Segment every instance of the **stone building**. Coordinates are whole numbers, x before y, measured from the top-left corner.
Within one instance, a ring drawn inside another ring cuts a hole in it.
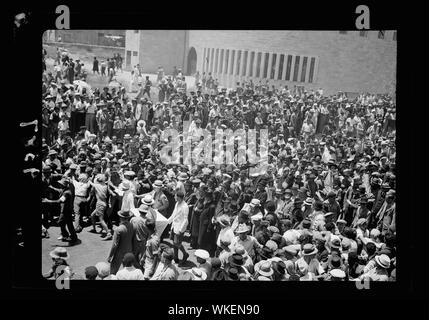
[[[396,88],[396,31],[291,31],[269,30],[260,31],[244,30],[225,31],[227,30],[128,30],[125,36],[125,67],[130,69],[139,62],[145,72],[152,73],[161,65],[167,74],[171,74],[174,66],[181,68],[186,75],[193,75],[196,71],[210,73],[219,80],[220,85],[231,88],[244,79],[252,79],[254,83],[265,83],[267,79],[270,85],[283,86],[303,86],[310,89],[322,87],[327,94],[335,93],[339,91],[355,94],[360,92],[383,93],[394,93]]]

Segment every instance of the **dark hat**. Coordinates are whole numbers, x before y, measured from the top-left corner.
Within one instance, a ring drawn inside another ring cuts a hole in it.
[[[98,276],[98,269],[94,266],[90,266],[86,268],[85,269],[85,277],[90,279],[95,278]]]
[[[238,271],[237,269],[232,267],[228,269],[228,276],[230,279],[231,280],[238,280]]]
[[[274,233],[271,238],[271,240],[272,240],[278,244],[278,245],[280,244],[282,240],[282,236],[278,233]]]
[[[244,264],[244,260],[242,255],[238,254],[232,254],[228,259],[229,264],[234,267],[235,266],[242,266]]]
[[[274,253],[272,249],[265,246],[261,249],[260,254],[263,258],[268,259],[272,257],[273,253]]]
[[[310,220],[306,219],[304,220],[303,220],[302,224],[303,228],[308,229],[311,227],[312,223]]]
[[[336,193],[334,191],[330,191],[327,195],[328,198],[336,197]]]
[[[329,262],[329,266],[334,269],[336,269],[341,267],[341,257],[339,255],[335,254],[333,254],[330,259]]]
[[[223,269],[219,269],[215,271],[214,272],[212,275],[212,280],[215,281],[224,281],[228,280],[228,273]]]
[[[211,257],[210,261],[212,268],[212,269],[216,269],[221,267],[222,264],[220,259],[216,257],[212,258]]]
[[[272,267],[275,272],[279,274],[284,275],[286,272],[286,266],[284,262],[282,261],[276,261],[272,262]]]
[[[305,202],[299,198],[295,198],[294,203],[294,205],[299,206],[297,205],[301,205]]]

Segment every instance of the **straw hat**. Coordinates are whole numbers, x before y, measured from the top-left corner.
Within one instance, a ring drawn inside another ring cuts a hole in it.
[[[199,281],[200,280],[206,280],[207,278],[207,274],[202,270],[196,267],[195,267],[191,269],[191,272],[195,280]]]
[[[385,254],[382,254],[375,257],[375,262],[381,267],[385,269],[391,268],[390,267],[391,261],[389,257]]]
[[[208,251],[201,249],[197,249],[194,254],[195,256],[200,258],[204,260],[208,260],[210,257],[210,255]]]
[[[240,224],[236,230],[235,232],[239,234],[248,232],[250,230],[248,226],[245,224]]]
[[[142,200],[142,204],[145,205],[150,206],[154,204],[154,201],[152,196],[150,195],[146,195]]]
[[[270,277],[274,272],[269,261],[261,261],[261,263],[257,264],[255,267],[255,271],[259,274],[266,277]]]
[[[303,247],[302,255],[304,256],[308,256],[316,254],[318,251],[318,250],[313,244],[307,243],[309,244],[305,244]]]
[[[70,258],[70,256],[67,251],[66,248],[62,247],[57,247],[52,251],[48,254],[53,258],[54,258],[66,260]]]

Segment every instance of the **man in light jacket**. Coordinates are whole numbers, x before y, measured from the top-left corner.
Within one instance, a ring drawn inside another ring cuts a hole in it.
[[[182,251],[183,255],[182,263],[186,261],[189,256],[182,244],[183,236],[185,231],[188,224],[188,217],[189,209],[187,204],[184,200],[184,195],[182,191],[178,191],[175,196],[176,203],[174,210],[172,214],[168,219],[168,223],[172,223],[172,232],[174,248],[174,259],[176,263],[179,263],[178,250]]]

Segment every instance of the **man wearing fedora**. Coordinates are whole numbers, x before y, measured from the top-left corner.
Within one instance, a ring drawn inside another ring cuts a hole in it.
[[[147,218],[146,216],[148,212],[148,207],[142,204],[138,209],[138,215],[134,215],[130,220],[130,222],[133,226],[134,231],[133,244],[133,253],[136,259],[136,260],[142,267],[144,263],[144,256],[146,249],[146,242],[148,238],[150,233],[146,225]]]
[[[216,242],[217,247],[215,256],[219,256],[220,252],[222,251],[221,242],[222,241],[226,241],[230,243],[235,236],[231,226],[230,218],[226,215],[222,215],[222,216],[217,217],[216,222],[221,229],[220,229]]]
[[[130,222],[130,220],[133,215],[130,211],[119,211],[118,215],[120,219],[120,224],[114,231],[112,246],[107,260],[111,265],[111,274],[116,274],[120,267],[122,263],[124,255],[127,253],[133,252],[133,238],[135,235],[134,231],[133,226]]]
[[[167,210],[169,207],[169,201],[167,197],[162,190],[163,184],[161,180],[155,180],[153,184],[152,183],[153,190],[153,194],[152,196],[154,201],[153,208],[157,210],[163,215],[168,218]]]
[[[208,190],[204,196],[204,205],[200,217],[200,223],[198,235],[198,248],[206,250],[210,253],[210,256],[214,256],[216,248],[216,233],[214,228],[213,219],[215,216],[215,211],[216,207],[211,190]]]
[[[234,251],[237,245],[242,245],[253,261],[255,257],[257,249],[263,247],[253,236],[249,236],[248,233],[250,230],[249,226],[245,224],[239,224],[237,230],[236,228],[235,232],[238,236],[234,237],[231,243],[231,247]]]
[[[383,254],[377,256],[364,268],[364,272],[358,279],[360,280],[365,279],[369,279],[372,281],[389,281],[389,276],[388,269],[390,268],[391,260],[387,255]]]

